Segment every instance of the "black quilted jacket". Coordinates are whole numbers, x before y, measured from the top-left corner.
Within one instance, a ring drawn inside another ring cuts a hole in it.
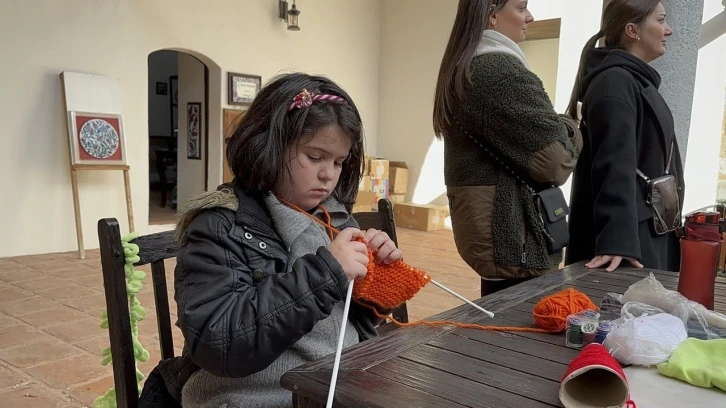
[[[312,329],[317,322],[327,317],[335,304],[345,298],[348,282],[342,267],[325,247],[296,261],[291,272],[287,274],[287,252],[275,229],[260,193],[246,193],[228,184],[214,192],[204,193],[189,204],[179,223],[181,241],[175,272],[175,297],[180,327],[185,338],[185,351],[183,356],[161,362],[148,379],[142,393],[141,406],[178,407],[182,387],[191,374],[200,367],[216,376],[243,377],[261,371]],[[375,326],[380,322],[370,310],[353,302],[348,317],[363,341],[376,336]],[[359,227],[352,217],[349,224],[341,227]]]

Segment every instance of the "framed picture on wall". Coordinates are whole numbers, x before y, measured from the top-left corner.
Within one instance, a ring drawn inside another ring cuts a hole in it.
[[[201,160],[201,102],[189,102],[187,105],[187,158],[190,159]]]
[[[168,84],[165,82],[156,82],[156,94],[158,95],[162,95],[166,96],[168,92]]]
[[[261,76],[250,75],[230,72],[228,74],[228,104],[246,106],[250,105],[260,90],[261,86]]]
[[[122,117],[118,114],[97,113],[74,111],[69,111],[70,138],[71,164],[98,165],[126,165],[125,144]]]

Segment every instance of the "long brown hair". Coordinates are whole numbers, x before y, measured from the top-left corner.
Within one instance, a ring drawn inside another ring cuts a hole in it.
[[[435,93],[433,116],[433,127],[437,138],[441,139],[450,124],[449,115],[452,111],[454,105],[465,97],[466,86],[471,83],[471,71],[470,66],[484,30],[491,14],[501,10],[509,0],[460,0],[457,12],[449,40],[441,62]]]
[[[579,98],[582,91],[582,85],[586,62],[586,55],[589,49],[595,47],[598,40],[603,37],[605,38],[605,48],[610,49],[624,49],[624,38],[625,29],[628,24],[641,25],[662,1],[658,0],[612,0],[605,8],[603,12],[602,23],[602,30],[588,40],[581,54],[580,62],[573,89],[567,109],[567,114],[577,121],[579,121],[578,106]]]

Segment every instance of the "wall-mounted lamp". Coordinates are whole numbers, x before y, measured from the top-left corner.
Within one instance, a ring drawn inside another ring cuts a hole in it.
[[[287,29],[293,31],[299,31],[298,19],[301,12],[296,8],[295,0],[293,0],[292,6],[288,11],[288,4],[287,0],[279,0],[279,18],[285,21],[288,25]]]

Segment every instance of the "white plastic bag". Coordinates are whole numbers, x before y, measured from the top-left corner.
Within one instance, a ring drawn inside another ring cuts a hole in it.
[[[667,313],[659,313],[652,315],[645,314],[638,317],[632,315],[626,310],[626,303],[621,318],[611,322],[611,331],[607,336],[603,344],[621,364],[630,365],[652,366],[667,361],[677,346],[681,344],[688,337],[685,326],[679,318]]]
[[[620,318],[620,310],[615,310],[622,308],[622,313],[636,317],[646,314],[651,315],[664,312],[679,318],[684,324],[690,337],[705,339],[711,339],[726,338],[726,317],[722,314],[706,309],[703,305],[688,299],[675,290],[668,290],[659,282],[651,272],[647,277],[631,285],[623,294],[607,293],[601,304],[601,313],[614,319]]]

